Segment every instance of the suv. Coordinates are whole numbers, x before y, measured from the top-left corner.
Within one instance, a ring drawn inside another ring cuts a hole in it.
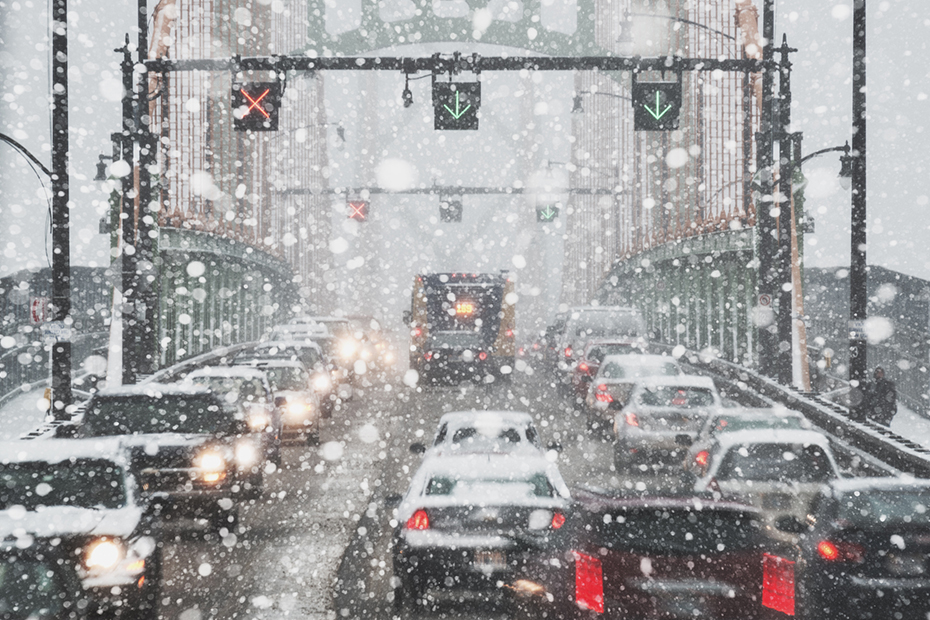
[[[139,481],[143,494],[161,511],[180,510],[184,515],[207,517],[216,529],[229,527],[238,520],[238,500],[256,498],[261,493],[263,470],[253,471],[253,466],[262,459],[262,432],[252,432],[240,409],[227,403],[206,388],[152,383],[104,390],[91,399],[82,415],[71,424],[60,427],[59,435],[82,437],[120,436],[121,445],[128,451],[130,468]]]

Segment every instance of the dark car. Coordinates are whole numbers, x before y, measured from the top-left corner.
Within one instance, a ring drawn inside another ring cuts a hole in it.
[[[48,440],[0,444],[0,519],[0,540],[22,545],[40,543],[59,547],[58,554],[72,565],[95,611],[132,609],[133,618],[152,618],[156,616],[161,576],[158,526],[142,501],[118,439],[96,440]],[[0,583],[4,580],[0,567]]]
[[[43,542],[34,542],[27,546],[20,546],[13,542],[0,540],[0,620],[83,620],[88,617],[89,605],[73,560],[62,546]]]
[[[536,617],[574,618],[601,615],[612,618],[663,619],[707,618],[742,620],[769,617],[772,612],[762,605],[763,565],[766,543],[758,511],[750,506],[709,497],[675,496],[612,495],[588,491],[574,491],[576,505],[570,530],[572,550],[563,568],[563,581],[573,585],[571,593],[556,592],[550,597],[537,597]]]
[[[541,567],[560,557],[559,549],[564,547],[562,529],[568,517],[569,493],[556,467],[540,455],[474,454],[466,456],[434,456],[426,458],[412,479],[410,487],[398,508],[393,538],[394,600],[396,606],[414,605],[460,593],[464,590],[486,594],[500,592],[518,594],[534,587],[531,581],[544,571]]]
[[[206,388],[175,385],[142,384],[135,386],[105,390],[95,395],[88,404],[73,433],[77,437],[96,437],[119,436],[122,446],[129,452],[130,468],[139,481],[143,495],[162,511],[178,511],[183,515],[208,518],[217,529],[228,527],[238,519],[238,500],[256,498],[261,492],[263,471],[252,466],[261,459],[262,441],[261,433],[251,431],[240,408],[227,403]]]
[[[795,588],[785,588],[780,603],[805,619],[880,619],[925,620],[930,614],[930,481],[893,478],[834,479],[815,497],[805,523],[789,517],[779,520],[778,527],[786,531],[800,534],[796,555],[779,558]]]

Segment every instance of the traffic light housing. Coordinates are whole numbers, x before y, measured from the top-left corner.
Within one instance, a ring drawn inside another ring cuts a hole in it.
[[[277,82],[255,82],[245,84],[233,85],[231,101],[234,120],[234,126],[237,131],[276,131],[278,127],[278,120],[282,91],[281,84]]]
[[[438,130],[478,130],[478,112],[481,100],[481,82],[437,82],[433,82],[434,128]]]
[[[681,81],[671,82],[640,82],[634,81],[632,87],[632,98],[634,110],[634,129],[638,131],[664,131],[677,129],[679,125],[679,115],[682,102],[682,86]]]
[[[553,221],[559,216],[559,207],[553,204],[548,204],[544,205],[540,205],[536,207],[537,222],[547,223]]]
[[[440,218],[442,222],[461,222],[463,213],[463,206],[461,200],[440,200]]]
[[[347,200],[347,212],[348,218],[361,222],[368,221],[370,203],[366,200]]]

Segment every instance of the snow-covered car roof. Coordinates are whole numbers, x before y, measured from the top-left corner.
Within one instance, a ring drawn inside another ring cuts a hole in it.
[[[922,491],[927,493],[930,499],[930,479],[921,479],[910,477],[867,477],[865,478],[844,478],[832,480],[829,485],[835,493],[846,494],[855,492],[884,491],[899,492]]]
[[[437,438],[441,432],[443,437],[429,449],[427,456],[438,454],[500,453],[524,450],[539,451],[538,438],[532,416],[525,412],[476,410],[446,413],[441,417],[437,429]],[[460,435],[471,429],[475,430],[465,438]],[[532,429],[532,437],[527,429]]]
[[[438,425],[447,424],[451,427],[470,426],[483,423],[512,426],[527,425],[533,424],[533,419],[531,415],[525,412],[507,411],[473,410],[446,413],[442,415]]]
[[[597,346],[644,344],[646,343],[645,338],[641,336],[620,336],[616,337],[602,337],[594,338],[588,341],[584,349],[585,355],[591,349]]]
[[[186,381],[202,377],[216,377],[243,378],[264,380],[265,376],[263,372],[254,367],[241,365],[233,366],[210,366],[200,368],[188,374],[185,378]]]
[[[258,344],[253,347],[255,350],[262,349],[277,348],[281,349],[294,347],[315,349],[322,353],[322,348],[319,343],[313,340],[274,340],[270,341],[266,341]]]
[[[292,335],[308,337],[329,335],[329,331],[325,325],[321,323],[304,323],[300,324],[277,325],[272,330],[272,335]]]
[[[816,445],[824,448],[828,453],[831,449],[829,439],[822,433],[811,430],[781,429],[754,429],[737,431],[720,435],[717,440],[717,445],[721,453],[734,446],[750,444],[779,444]]]
[[[749,504],[741,502],[733,498],[717,497],[710,493],[674,495],[645,495],[641,492],[628,494],[624,493],[612,494],[601,493],[588,490],[583,490],[574,492],[573,499],[585,506],[590,510],[601,511],[623,508],[657,508],[707,510],[721,509],[736,510],[752,513],[760,513],[759,509]]]
[[[627,353],[629,354],[613,354],[605,356],[601,361],[600,369],[602,369],[609,364],[615,364],[624,367],[633,367],[652,366],[657,367],[662,365],[671,364],[679,367],[679,362],[673,357],[654,354]]]
[[[799,412],[780,405],[772,407],[742,407],[744,406],[731,407],[721,411],[717,416],[736,417],[751,419],[760,418],[758,419],[785,418],[796,418],[805,419],[805,416]]]
[[[177,383],[168,384],[154,383],[144,383],[132,385],[108,387],[96,393],[94,399],[106,397],[146,396],[151,397],[157,397],[179,395],[197,395],[201,394],[208,395],[213,393],[205,386]]]
[[[0,442],[0,464],[9,464],[33,462],[57,463],[74,459],[89,459],[109,461],[126,469],[129,464],[119,436],[73,439],[58,439],[52,438],[33,441],[8,441]]]
[[[306,367],[300,360],[280,359],[256,358],[258,359],[249,359],[237,360],[237,365],[258,369],[269,368],[298,368],[306,371]]]
[[[659,387],[672,386],[708,388],[716,393],[716,386],[711,378],[698,375],[683,374],[675,376],[653,376],[636,379],[637,389],[649,389]]]

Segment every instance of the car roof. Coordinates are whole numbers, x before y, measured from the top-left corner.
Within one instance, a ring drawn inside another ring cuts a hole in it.
[[[561,475],[557,466],[542,454],[535,451],[521,451],[502,453],[471,453],[458,455],[436,454],[425,456],[413,480],[423,480],[437,476],[448,476],[457,479],[469,479],[519,477],[536,474],[545,474],[557,489],[559,495],[564,498],[570,498],[570,492]]]
[[[573,499],[589,510],[598,512],[621,509],[658,508],[672,509],[703,510],[729,510],[762,514],[758,508],[729,498],[723,498],[717,497],[710,493],[697,495],[690,493],[678,495],[649,495],[635,492],[611,494],[598,492],[587,489],[573,490]]]
[[[439,419],[439,425],[446,424],[450,426],[459,427],[467,425],[472,425],[477,422],[491,421],[498,422],[502,425],[515,426],[524,426],[533,424],[533,419],[531,415],[525,412],[509,411],[471,410],[446,413]]]
[[[920,479],[906,476],[904,477],[874,477],[837,479],[830,481],[829,486],[836,492],[845,494],[855,492],[883,491],[882,490],[898,492],[912,490],[930,492],[930,479]]]
[[[244,366],[253,367],[258,369],[265,368],[278,368],[295,367],[306,371],[306,367],[300,360],[280,359],[257,358],[259,359],[242,360],[241,363],[237,362],[237,364]]]
[[[720,435],[717,441],[718,445],[723,451],[735,445],[750,444],[808,444],[821,446],[830,451],[830,441],[823,433],[811,430],[783,429],[770,429],[753,429],[736,431]]]
[[[671,362],[677,365],[679,361],[671,356],[666,356],[655,354],[646,354],[631,353],[627,354],[613,354],[605,356],[601,362],[601,367],[605,366],[609,363],[614,363],[623,366],[650,364],[663,364]]]
[[[683,374],[685,375],[667,376],[653,376],[636,379],[635,382],[638,386],[643,386],[648,388],[655,387],[671,386],[694,387],[704,387],[716,391],[716,387],[712,379],[706,376]]]
[[[775,406],[773,407],[728,407],[717,412],[713,417],[718,418],[722,417],[754,419],[791,418],[806,419],[802,413],[783,406]]]
[[[35,462],[57,463],[73,459],[88,459],[108,461],[125,468],[129,465],[124,454],[120,437],[109,437],[74,439],[57,439],[53,438],[28,441],[14,440],[0,442],[0,464]]]
[[[641,344],[646,340],[641,336],[628,336],[624,337],[605,337],[593,338],[588,341],[585,347],[586,351],[596,346],[615,345],[620,345]]]
[[[171,384],[155,383],[144,383],[140,384],[108,387],[98,392],[93,396],[92,400],[108,397],[145,396],[156,397],[180,395],[214,395],[207,387],[190,384],[176,383]]]
[[[241,365],[236,365],[232,366],[208,366],[197,369],[187,375],[184,380],[189,380],[204,377],[230,377],[256,379],[264,380],[265,376],[263,372],[253,367]]]
[[[329,333],[325,325],[321,323],[299,323],[293,324],[277,325],[272,328],[272,334],[282,334],[282,333],[308,336],[313,335],[325,335]]]
[[[255,345],[254,349],[258,349],[277,348],[281,349],[297,347],[298,348],[306,348],[315,349],[322,354],[322,349],[318,343],[314,340],[306,339],[308,340],[276,340],[263,342]]]

